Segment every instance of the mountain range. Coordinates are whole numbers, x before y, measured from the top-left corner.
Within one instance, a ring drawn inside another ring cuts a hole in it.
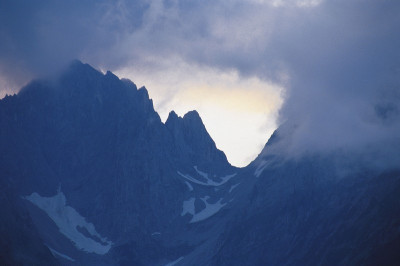
[[[75,60],[65,71],[56,78],[32,81],[17,94],[3,98],[0,102],[0,204],[2,211],[0,219],[0,265],[133,265],[142,266],[181,265],[206,266],[239,265],[399,265],[400,258],[400,164],[396,167],[375,168],[351,152],[342,150],[323,154],[307,154],[298,158],[289,158],[276,151],[277,144],[288,142],[293,128],[288,122],[275,131],[257,158],[243,169],[231,166],[222,150],[218,150],[197,112],[192,110],[182,117],[171,111],[165,123],[161,122],[145,87],[139,88],[129,80],[119,78],[109,71],[105,74],[88,65]]]

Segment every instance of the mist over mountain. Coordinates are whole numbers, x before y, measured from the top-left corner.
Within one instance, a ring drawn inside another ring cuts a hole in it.
[[[326,151],[312,149],[312,153],[301,152],[294,156],[283,147],[292,147],[299,130],[307,125],[288,122],[281,125],[269,139],[257,158],[245,168],[232,167],[223,152],[219,151],[197,112],[192,110],[180,118],[173,110],[164,124],[161,120],[145,87],[139,88],[129,80],[119,78],[110,72],[104,74],[89,65],[76,60],[55,79],[33,80],[16,95],[6,97],[0,101],[0,162],[1,206],[5,214],[0,218],[0,263],[8,265],[239,265],[396,265],[400,260],[400,163],[396,164],[399,153],[399,139],[392,136],[384,142],[373,143],[370,149],[355,150],[346,146]],[[397,124],[396,106],[390,109],[387,104],[376,108],[376,122],[395,130]]]

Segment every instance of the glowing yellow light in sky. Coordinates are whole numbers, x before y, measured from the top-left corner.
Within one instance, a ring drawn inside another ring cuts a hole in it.
[[[181,63],[168,68],[161,68],[152,72],[130,68],[123,69],[117,72],[118,76],[129,78],[139,86],[145,85],[154,102],[156,110],[164,122],[172,109],[180,116],[191,110],[198,111],[209,133],[216,143],[217,147],[225,152],[231,164],[238,166],[244,166],[254,160],[276,127],[277,112],[282,104],[282,96],[283,88],[275,84],[253,77],[240,77],[236,71],[222,72],[214,69],[188,65]]]

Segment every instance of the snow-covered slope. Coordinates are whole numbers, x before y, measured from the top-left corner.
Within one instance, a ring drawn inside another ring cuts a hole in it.
[[[60,232],[73,242],[77,249],[101,255],[106,254],[110,249],[113,243],[100,235],[96,230],[93,224],[86,221],[86,219],[79,214],[75,209],[67,205],[65,196],[60,190],[54,197],[42,197],[37,193],[33,193],[30,195],[23,198],[31,202],[44,211],[55,223],[59,229]]]
[[[246,168],[239,169],[231,166],[222,151],[218,150],[197,112],[193,110],[180,118],[172,111],[164,125],[161,121],[144,87],[139,89],[130,81],[120,79],[110,72],[104,74],[76,60],[58,79],[33,81],[17,95],[7,97],[0,101],[0,178],[2,196],[0,204],[6,212],[0,219],[3,252],[0,258],[2,264],[21,262],[30,265],[40,261],[47,265],[134,265],[218,266],[225,265],[393,265],[400,260],[400,200],[400,170],[395,168],[375,168],[348,151],[290,159],[273,149],[273,144],[288,141],[282,127],[276,131],[258,157]]]
[[[229,204],[230,199],[222,189],[230,186],[235,177],[236,169],[229,164],[223,152],[218,150],[205,128],[198,113],[193,111],[182,117],[171,114],[167,122],[162,124],[144,87],[139,89],[129,80],[121,80],[110,72],[104,74],[76,60],[58,79],[49,81],[39,80],[31,82],[16,95],[0,100],[0,122],[3,126],[0,135],[0,146],[2,157],[0,164],[0,176],[11,182],[17,197],[29,210],[35,225],[49,251],[64,264],[98,265],[101,260],[106,265],[128,263],[150,265],[165,264],[182,256],[201,242],[202,238],[193,237],[185,244],[180,240],[195,234],[190,225],[208,221],[222,212]],[[182,216],[183,202],[195,197],[194,210]],[[194,178],[188,181],[177,172],[181,171]],[[206,179],[198,173],[210,173],[210,177]],[[204,178],[195,183],[196,177]],[[209,186],[201,185],[204,180]],[[222,191],[215,191],[216,186]],[[181,231],[186,227],[188,231]]]

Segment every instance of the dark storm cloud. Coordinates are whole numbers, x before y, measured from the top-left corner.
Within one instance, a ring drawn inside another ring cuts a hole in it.
[[[297,155],[305,152],[326,151],[341,149],[353,149],[359,153],[370,154],[376,149],[374,160],[388,161],[395,166],[399,166],[400,130],[400,61],[399,54],[400,36],[397,32],[400,25],[399,11],[400,5],[393,1],[350,1],[348,2],[332,2],[321,5],[318,16],[310,18],[309,23],[294,29],[302,34],[291,47],[286,47],[283,51],[289,55],[283,60],[288,63],[292,80],[289,96],[281,112],[282,120],[288,119],[299,127],[292,135],[293,141],[287,151],[291,154]]]
[[[99,57],[98,63],[103,61],[101,54],[115,45],[120,36],[139,26],[141,22],[141,16],[147,4],[137,1],[130,4],[123,2],[97,1],[52,1],[48,0],[38,1],[5,0],[0,2],[0,75],[13,81],[18,84],[25,83],[27,78],[49,72],[73,59],[85,57],[92,58]]]
[[[151,71],[158,68],[173,67],[177,59],[187,63],[224,70],[237,70],[243,76],[256,76],[262,79],[282,84],[287,88],[286,100],[281,112],[280,122],[288,120],[299,126],[287,151],[292,154],[308,151],[319,151],[351,146],[394,143],[391,147],[399,145],[399,124],[400,26],[400,2],[387,0],[321,1],[312,0],[270,1],[180,1],[176,0],[132,1],[104,1],[1,1],[0,6],[0,76],[20,84],[33,75],[46,71],[74,58],[78,58],[102,68],[117,70],[127,66],[131,66]]]

